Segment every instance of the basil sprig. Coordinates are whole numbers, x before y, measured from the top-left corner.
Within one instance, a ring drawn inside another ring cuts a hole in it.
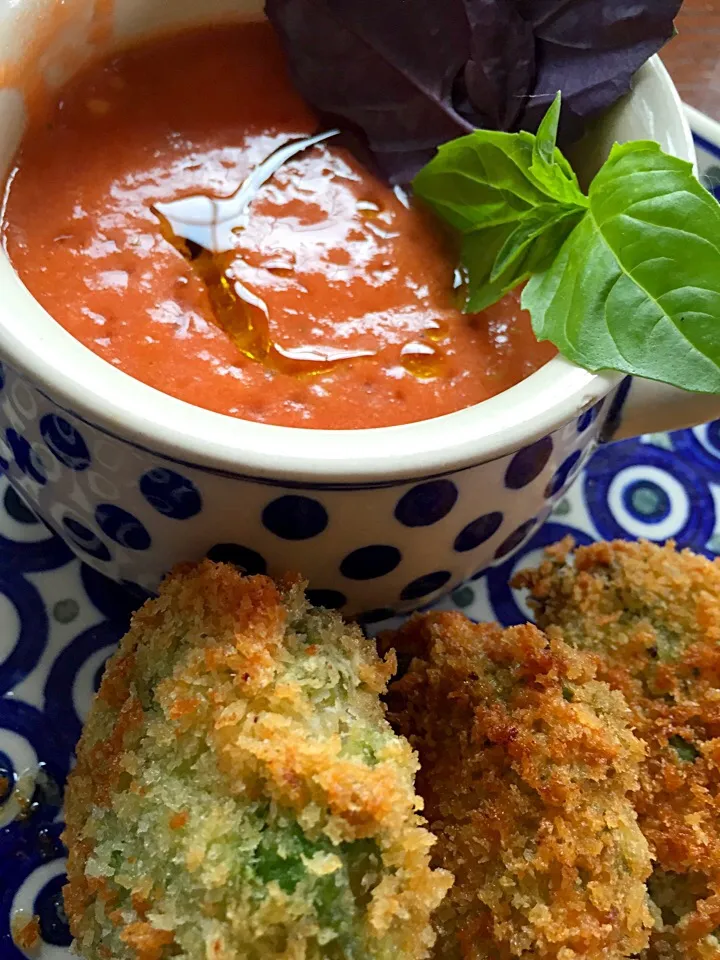
[[[695,178],[691,164],[664,153],[656,143],[642,140],[615,146],[585,196],[572,169],[555,144],[561,103],[559,93],[536,134],[479,130],[444,145],[413,181],[414,191],[461,234],[461,258],[468,279],[465,311],[473,313],[489,306],[518,284],[529,280],[521,296],[538,340],[551,340],[563,355],[593,372],[608,369],[661,381],[696,392],[720,393],[720,206]]]

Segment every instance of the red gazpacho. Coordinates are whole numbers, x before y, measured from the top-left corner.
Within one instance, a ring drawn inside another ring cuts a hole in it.
[[[433,418],[478,403],[519,382],[550,359],[555,347],[537,343],[515,293],[482,314],[466,315],[460,310],[456,252],[449,237],[404,191],[383,183],[333,137],[307,144],[323,128],[293,88],[275,35],[267,23],[207,28],[152,41],[89,66],[59,92],[33,104],[29,125],[6,189],[2,228],[5,248],[17,272],[34,296],[71,334],[104,359],[139,380],[190,403],[239,418],[288,426],[339,429],[387,426]]]

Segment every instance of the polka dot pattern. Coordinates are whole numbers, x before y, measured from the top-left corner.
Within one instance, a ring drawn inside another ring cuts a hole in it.
[[[353,580],[369,580],[385,576],[394,570],[399,564],[402,558],[401,552],[395,546],[380,544],[375,544],[362,547],[353,551],[344,558],[340,565],[340,572],[347,578]]]
[[[8,428],[5,433],[5,438],[14,458],[18,468],[27,476],[39,484],[44,485],[47,481],[45,470],[34,451],[25,437],[21,436],[12,428]]]
[[[75,471],[82,471],[87,469],[91,462],[91,458],[88,446],[81,434],[68,420],[58,414],[47,414],[40,419],[40,433],[48,448],[53,455],[61,464]]]
[[[155,468],[143,474],[139,482],[139,489],[145,499],[157,512],[166,517],[177,520],[187,520],[201,512],[202,506],[201,494],[191,480],[173,470],[164,468]]]
[[[401,591],[400,596],[401,600],[406,601],[415,600],[424,597],[441,589],[451,579],[451,571],[441,570],[429,573],[417,578],[406,585]]]
[[[514,455],[507,468],[505,475],[505,485],[507,489],[516,490],[526,487],[542,473],[552,454],[553,448],[552,438],[548,436],[521,450]]]
[[[456,537],[454,543],[454,550],[461,553],[473,550],[493,537],[500,527],[503,520],[503,514],[497,510],[479,517],[467,524]]]
[[[94,559],[104,562],[111,561],[111,554],[107,547],[100,539],[95,532],[78,520],[72,517],[65,517],[61,522],[67,536],[77,548]]]
[[[306,540],[317,536],[324,531],[328,523],[328,515],[326,510],[318,500],[306,496],[294,495],[286,495],[274,500],[265,507],[262,513],[262,520],[264,527],[280,538],[287,540]]]
[[[328,609],[337,610],[342,608],[347,602],[347,597],[341,592],[336,590],[318,588],[320,589],[308,589],[306,592],[307,599],[311,604]]]
[[[444,479],[440,479],[417,485],[405,493],[398,502],[395,509],[395,517],[402,524],[409,527],[422,527],[429,526],[438,522],[448,515],[455,505],[458,498],[458,489],[452,481]]]
[[[151,537],[144,525],[133,515],[116,505],[107,503],[98,505],[95,512],[95,520],[101,531],[112,540],[122,546],[132,550],[141,551],[147,550],[151,545]]]
[[[577,432],[582,433],[589,429],[592,424],[596,421],[604,405],[604,401],[601,401],[580,415],[576,423]]]
[[[528,536],[536,524],[535,518],[532,518],[517,527],[500,545],[496,550],[494,555],[496,559],[504,558],[518,548]]]
[[[580,462],[582,451],[576,450],[563,462],[554,475],[546,490],[546,497],[551,498],[561,491],[566,485]]]
[[[233,543],[217,543],[207,553],[208,558],[216,562],[230,563],[237,567],[240,571],[248,575],[263,574],[267,573],[267,565],[265,559],[256,551],[244,546]]]

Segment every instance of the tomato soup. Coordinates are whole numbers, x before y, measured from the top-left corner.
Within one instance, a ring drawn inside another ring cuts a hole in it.
[[[552,346],[537,343],[515,294],[481,315],[465,315],[460,311],[455,249],[440,227],[402,191],[382,183],[332,136],[312,145],[304,141],[324,128],[294,90],[271,26],[257,23],[194,31],[147,43],[89,67],[51,100],[36,103],[7,187],[2,226],[5,248],[22,281],[55,319],[92,351],[133,377],[189,403],[244,419],[295,427],[360,428],[386,426],[437,417],[482,401],[525,378],[554,354]]]

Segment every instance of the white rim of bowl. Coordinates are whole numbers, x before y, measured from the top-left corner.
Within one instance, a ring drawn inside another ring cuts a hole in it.
[[[197,407],[150,387],[103,360],[69,334],[41,307],[16,275],[5,253],[0,256],[0,356],[59,406],[109,434],[163,457],[218,472],[311,483],[382,483],[394,479],[436,475],[498,459],[550,433],[594,405],[620,383],[623,375],[609,371],[593,374],[558,356],[517,385],[479,404],[438,418],[399,426],[354,430],[323,430],[285,427],[246,421]],[[648,63],[674,101],[691,145],[692,138],[677,91],[658,57]]]

